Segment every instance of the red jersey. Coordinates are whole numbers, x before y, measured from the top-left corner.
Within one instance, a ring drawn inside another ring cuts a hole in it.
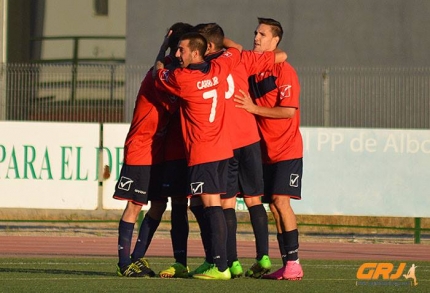
[[[179,109],[171,115],[169,123],[167,130],[165,144],[165,151],[164,160],[167,161],[177,160],[186,158],[185,150],[182,132],[181,125]]]
[[[256,116],[257,122],[262,138],[262,154],[264,163],[275,163],[280,161],[301,158],[303,157],[303,146],[302,137],[299,129],[300,121],[300,113],[299,104],[300,86],[297,74],[293,67],[287,62],[274,64],[273,70],[261,72],[253,76],[249,79],[250,83],[250,93],[257,105],[267,107],[274,107],[276,106],[297,108],[293,118],[278,119]]]
[[[174,110],[177,106],[168,94],[155,88],[155,85],[151,69],[146,75],[141,84],[135,103],[132,121],[126,139],[124,149],[124,163],[128,165],[150,165],[159,163],[163,161],[164,151],[164,145],[166,130],[170,115],[169,112]]]
[[[243,109],[237,108],[234,99],[234,95],[241,95],[239,91],[240,89],[246,92],[249,90],[248,77],[259,72],[272,69],[275,62],[275,53],[271,52],[259,53],[251,51],[242,51],[240,64],[233,69],[227,80],[229,88],[226,94],[227,103],[226,104],[226,111],[227,123],[229,127],[233,149],[235,149],[250,145],[259,141],[260,137],[255,117],[254,115]]]
[[[225,125],[225,93],[227,89],[227,84],[226,80],[232,69],[240,63],[240,54],[238,50],[233,48],[229,48],[219,57],[209,62],[204,62],[190,65],[186,68],[177,68],[170,71],[166,69],[159,70],[156,82],[157,87],[165,90],[181,98],[180,107],[181,123],[188,165],[191,166],[199,164],[223,160],[233,156],[228,130]]]

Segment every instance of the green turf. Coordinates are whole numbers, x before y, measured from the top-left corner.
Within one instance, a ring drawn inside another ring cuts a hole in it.
[[[0,292],[125,292],[215,292],[220,293],[235,292],[239,293],[258,292],[289,292],[293,293],[304,292],[430,292],[430,262],[413,262],[417,265],[416,274],[418,286],[394,286],[380,285],[356,286],[356,274],[359,267],[365,261],[325,261],[301,260],[305,275],[302,281],[279,281],[243,278],[226,281],[213,281],[189,279],[164,279],[156,278],[146,279],[117,277],[115,270],[116,258],[109,257],[101,258],[89,258],[75,257],[61,258],[57,257],[47,258],[36,257],[20,258],[6,257],[8,258],[0,258]],[[149,258],[151,268],[156,272],[167,267],[171,264],[172,258]],[[200,265],[202,259],[190,258],[189,265],[192,269]],[[253,259],[240,259],[244,269],[252,265]],[[278,268],[280,264],[279,260],[274,260],[274,268]],[[413,264],[409,261],[404,273]],[[391,262],[396,265],[400,262]]]

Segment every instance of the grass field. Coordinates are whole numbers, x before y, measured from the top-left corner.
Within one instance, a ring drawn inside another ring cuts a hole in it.
[[[293,293],[304,292],[430,292],[430,262],[415,262],[418,285],[413,287],[403,277],[396,280],[398,286],[377,284],[357,286],[357,270],[365,261],[329,261],[303,260],[302,265],[304,269],[305,275],[302,281],[278,281],[243,278],[226,281],[208,281],[191,279],[131,278],[117,277],[115,271],[116,258],[77,258],[73,257],[63,258],[54,257],[50,258],[31,257],[23,258],[7,257],[0,259],[0,292],[142,292],[216,292],[220,293],[235,292],[241,293],[252,292],[289,292]],[[172,258],[149,258],[151,268],[156,272],[170,265]],[[200,264],[203,259],[189,258],[189,267],[194,268]],[[246,268],[252,264],[253,259],[241,259],[242,265]],[[274,260],[274,268],[280,267],[280,261]],[[408,262],[404,274],[410,267],[412,262]],[[400,262],[393,262],[396,269]]]

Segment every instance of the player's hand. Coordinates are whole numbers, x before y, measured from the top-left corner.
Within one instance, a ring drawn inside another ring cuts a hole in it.
[[[253,114],[256,114],[258,106],[255,104],[254,103],[248,92],[242,91],[244,90],[239,90],[241,94],[242,95],[233,95],[235,96],[234,101],[238,104],[234,105],[238,108],[239,108],[243,109]]]

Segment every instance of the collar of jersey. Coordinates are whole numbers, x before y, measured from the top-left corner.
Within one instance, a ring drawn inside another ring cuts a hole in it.
[[[204,73],[207,73],[209,71],[210,67],[210,63],[203,61],[203,62],[191,64],[189,64],[187,68],[191,70],[198,70]]]
[[[222,50],[212,53],[209,54],[204,57],[205,61],[209,62],[214,59],[218,58],[220,56],[224,53],[224,50]]]

